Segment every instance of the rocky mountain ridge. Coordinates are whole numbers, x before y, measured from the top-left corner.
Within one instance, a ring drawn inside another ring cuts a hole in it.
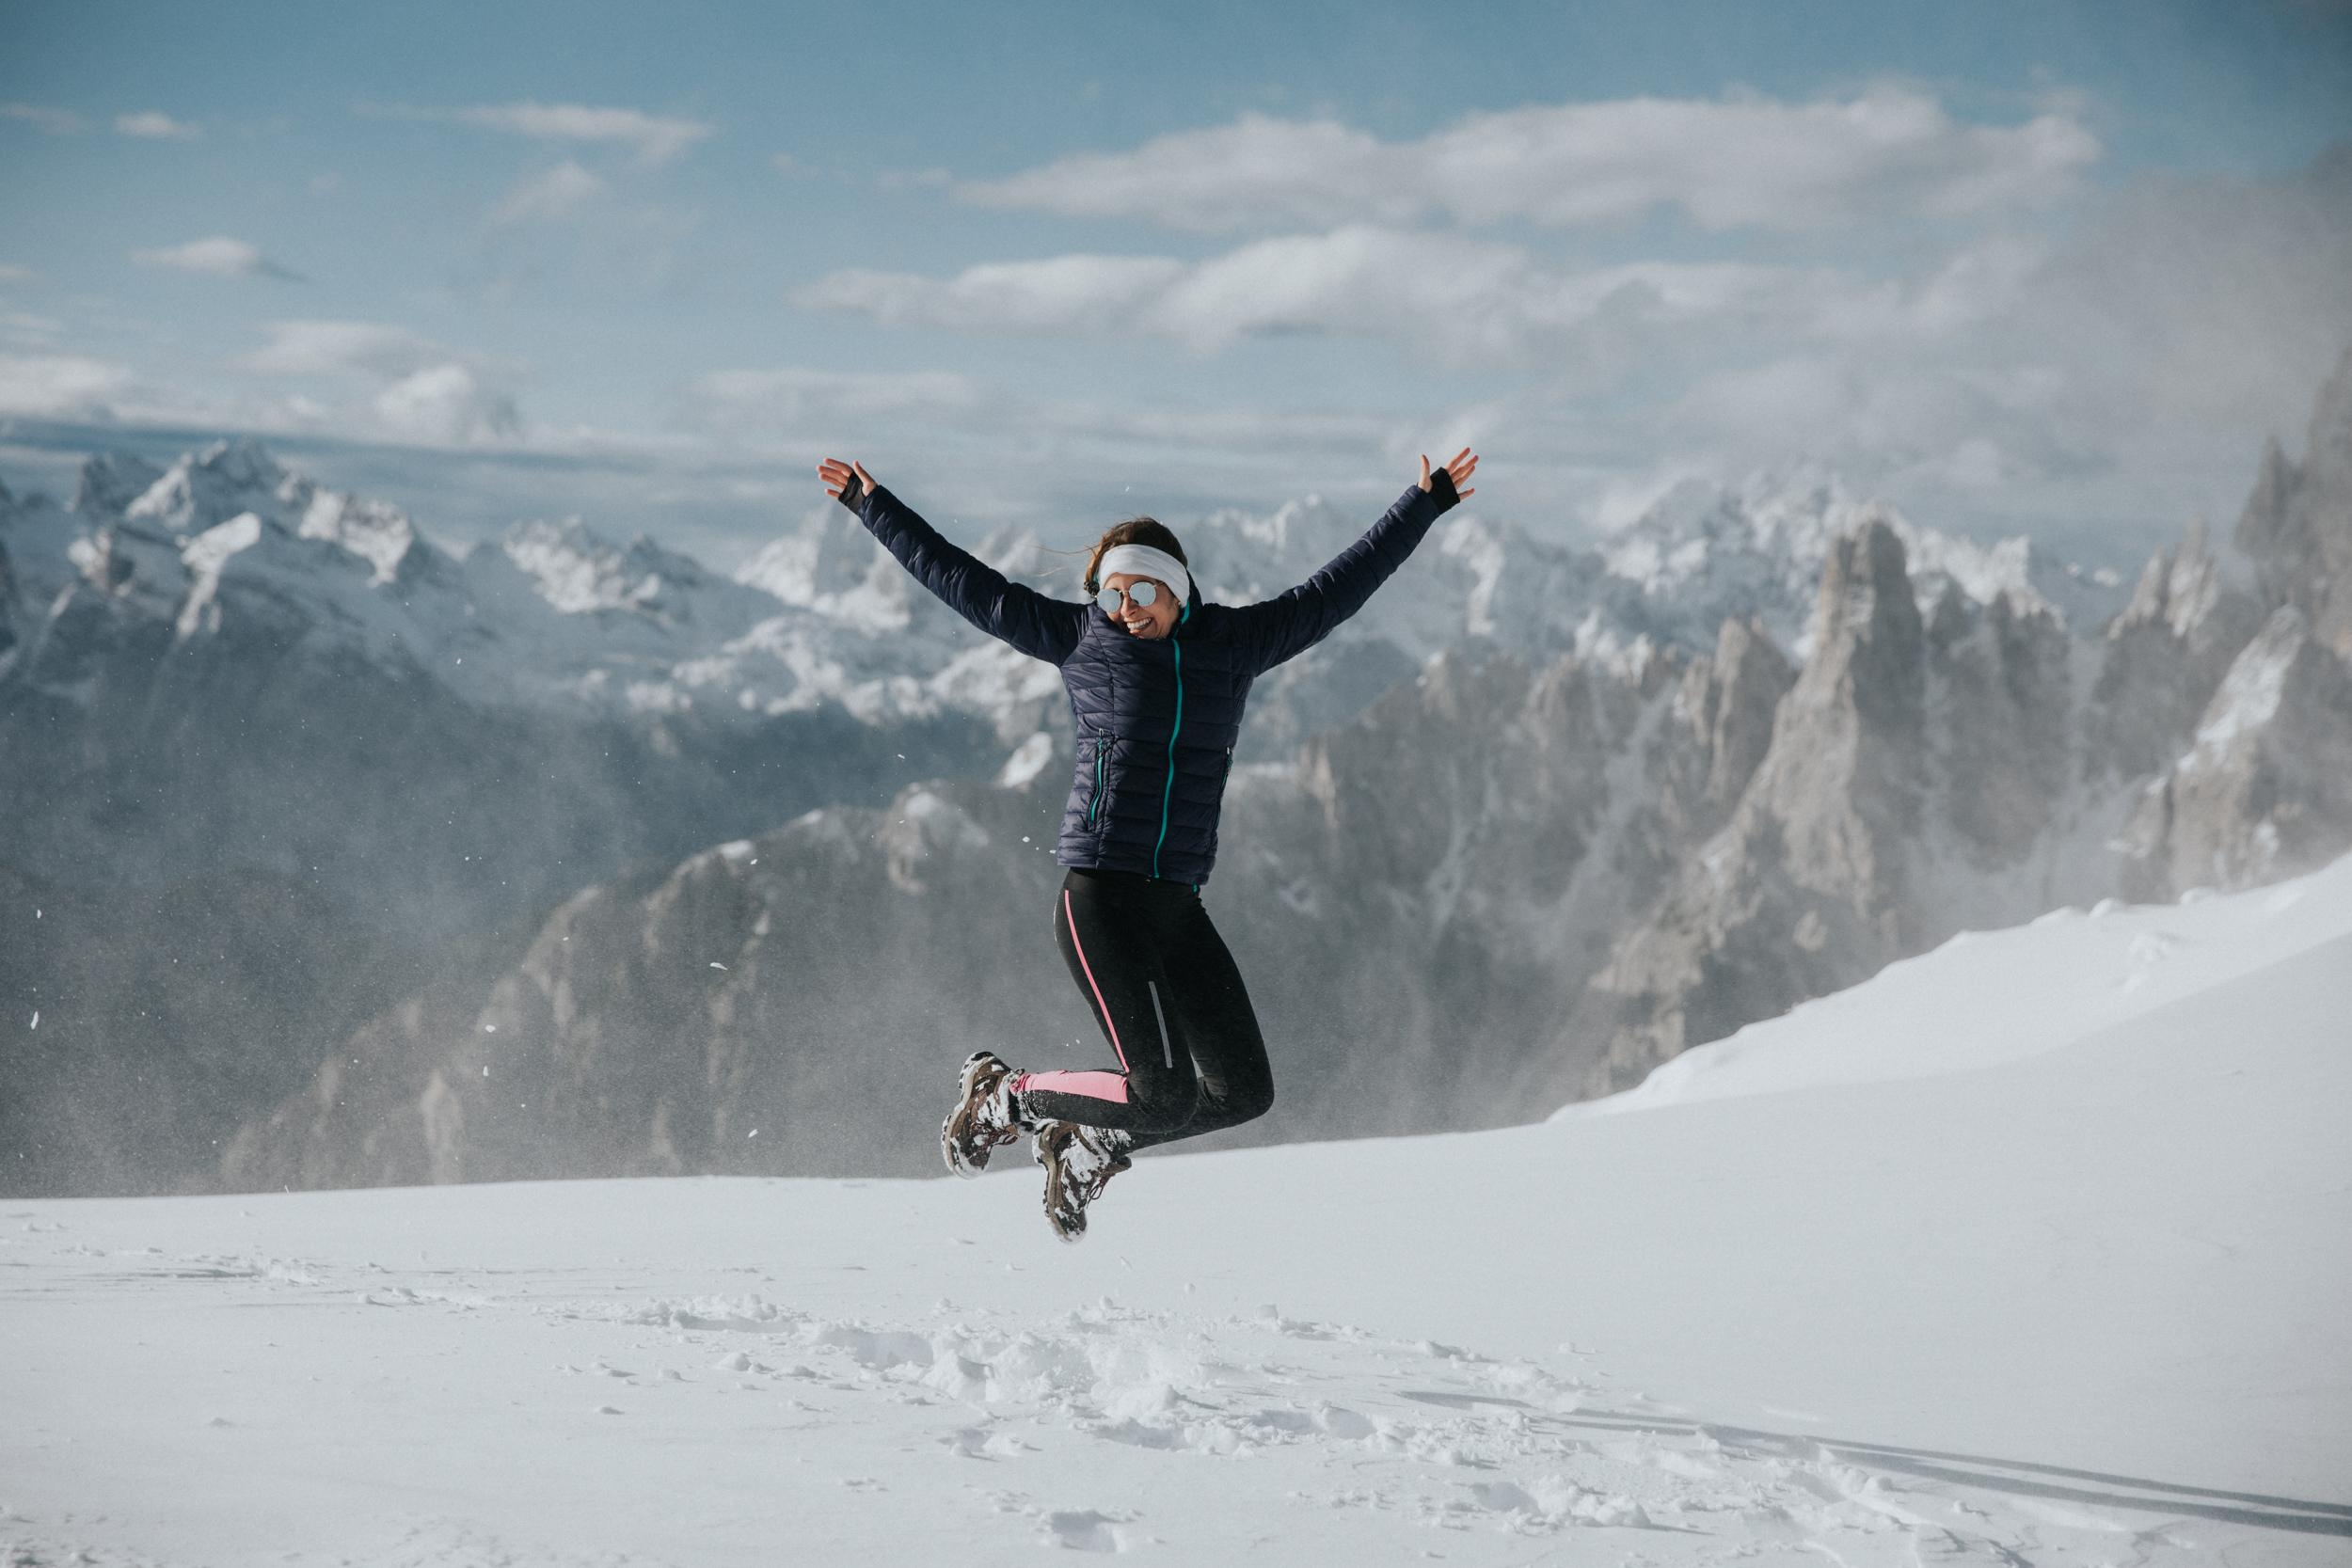
[[[217,448],[162,473],[93,459],[74,508],[0,499],[0,726],[48,750],[11,750],[0,784],[35,809],[12,844],[135,845],[145,876],[202,874],[203,855],[278,853],[289,884],[389,816],[345,867],[391,880],[458,936],[535,903],[537,935],[498,980],[442,975],[318,1051],[312,1086],[246,1113],[217,1172],[158,1179],[276,1185],[655,1171],[927,1171],[937,1066],[983,1042],[1048,1065],[1090,1058],[1092,1035],[1041,935],[1068,744],[1057,693],[908,588],[845,514],[823,515],[723,579],[645,542],[612,547],[577,524],[525,526],[457,562],[387,509],[321,493],[247,449]],[[2323,398],[2303,465],[2272,455],[2238,534],[2265,575],[2236,586],[2200,530],[2149,565],[2133,591],[2056,564],[2021,541],[1987,549],[1946,539],[1816,477],[1678,494],[1601,550],[1571,551],[1457,514],[1348,630],[1260,688],[1251,753],[1234,776],[1211,906],[1245,962],[1281,1065],[1282,1101],[1250,1139],[1492,1125],[1636,1080],[1657,1061],[1969,927],[2013,923],[2058,905],[2289,874],[2347,841],[2333,752],[2342,656],[2313,631],[2339,604],[2309,584],[2352,524],[2335,451],[2352,419],[2342,375]],[[1227,513],[1184,529],[1206,593],[1240,601],[1295,581],[1359,527],[1311,500],[1262,518]],[[981,551],[1050,592],[1071,564],[1008,532]],[[251,784],[292,768],[310,806]]]
[[[342,707],[398,689],[413,702],[497,722],[627,736],[626,750],[732,765],[811,718],[879,731],[932,731],[922,749],[970,750],[950,771],[981,774],[1038,730],[1067,729],[1054,673],[980,636],[913,585],[852,518],[827,506],[726,578],[642,537],[617,546],[577,520],[519,522],[497,544],[456,558],[426,540],[398,508],[324,488],[243,440],[187,454],[165,470],[119,454],[90,459],[71,506],[0,493],[0,719],[112,746],[188,718],[192,670],[235,684],[343,685]],[[1760,475],[1737,492],[1687,486],[1598,551],[1555,546],[1471,513],[1449,517],[1411,568],[1329,641],[1260,683],[1241,755],[1265,761],[1341,721],[1443,651],[1543,661],[1565,653],[1638,662],[1658,645],[1703,651],[1725,616],[1760,617],[1779,642],[1799,648],[1823,541],[1860,515],[1882,516],[1925,551],[1919,593],[1955,580],[1978,599],[2049,589],[2084,604],[2109,591],[2011,541],[1988,549],[1915,528],[1882,505],[1851,500],[1829,475],[1804,470],[1783,482]],[[1310,497],[1263,517],[1226,511],[1187,525],[1198,577],[1212,598],[1247,603],[1299,581],[1356,538],[1363,524]],[[151,864],[104,869],[103,835],[67,831],[81,853],[49,865],[31,829],[55,830],[80,790],[33,802],[15,768],[0,779],[24,832],[0,842],[0,856],[63,878],[155,880]],[[983,559],[1049,593],[1073,597],[1076,557],[1049,552],[1033,533],[1003,529],[975,547]],[[248,860],[292,873],[300,858],[230,834],[218,864]],[[282,760],[250,735],[240,748],[263,773]],[[859,782],[843,778],[830,798],[854,799]]]
[[[72,888],[154,888],[244,866],[314,887],[399,940],[429,943],[550,909],[572,890],[645,856],[666,861],[830,803],[880,805],[918,778],[987,776],[1068,750],[1068,716],[1054,672],[982,637],[912,585],[850,516],[827,506],[727,577],[644,538],[615,546],[579,521],[525,521],[461,560],[434,545],[397,507],[326,488],[242,440],[219,443],[162,468],[121,454],[89,459],[71,504],[0,494],[0,862]],[[1728,607],[1803,640],[1784,583],[1804,578],[1806,542],[1858,508],[1827,475],[1809,473],[1659,509],[1604,551],[1563,549],[1471,513],[1452,515],[1411,566],[1336,637],[1258,685],[1241,760],[1279,760],[1444,653],[1544,661],[1565,653],[1637,664],[1659,645],[1707,646]],[[1363,523],[1311,498],[1261,516],[1227,511],[1186,527],[1204,592],[1242,603],[1298,581],[1355,538]],[[1071,594],[1075,560],[1008,529],[976,546],[984,558],[1048,593]],[[1980,590],[2044,568],[2021,540],[1988,550],[1918,531]]]
[[[1282,762],[1236,770],[1210,906],[1245,965],[1280,1069],[1276,1112],[1224,1142],[1494,1125],[1636,1083],[1658,1062],[1969,930],[2123,895],[2153,899],[2294,874],[2352,848],[2352,695],[2344,660],[2314,634],[2313,566],[2352,533],[2352,485],[2336,484],[2320,458],[2352,424],[2352,364],[2321,399],[2307,463],[2258,484],[2240,539],[2299,538],[2254,584],[2232,586],[2200,527],[2148,564],[2125,610],[2083,637],[2029,580],[1978,601],[1950,572],[1924,592],[1902,531],[1875,515],[1829,540],[1803,658],[1792,661],[1761,615],[1722,621],[1711,649],[1483,658],[1447,653]],[[356,1097],[342,1062],[243,1134],[223,1176],[232,1184],[706,1171],[928,1172],[941,1087],[962,1053],[983,1043],[1028,1064],[1092,1063],[1096,1042],[1044,940],[1060,782],[1051,769],[1011,784],[923,784],[881,812],[829,811],[690,859],[665,875],[581,893],[545,927],[525,962],[437,1024],[412,1019],[362,1054],[382,1087]],[[2312,520],[2300,534],[2269,526],[2281,495]]]

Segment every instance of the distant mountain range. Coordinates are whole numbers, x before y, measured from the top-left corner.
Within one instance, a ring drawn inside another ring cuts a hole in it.
[[[83,935],[0,960],[0,988],[48,1014],[0,1063],[40,1091],[0,1121],[11,1190],[359,1182],[632,1171],[928,1170],[945,1067],[978,1042],[1054,1064],[1093,1051],[1042,930],[1070,732],[1055,673],[985,641],[915,589],[843,512],[780,538],[729,578],[643,539],[616,546],[573,522],[522,524],[460,561],[430,545],[396,509],[321,489],[246,442],[192,453],[168,468],[93,457],[72,505],[0,494],[0,853],[25,890],[74,900]],[[2324,392],[2301,465],[2273,448],[2238,529],[2239,582],[2197,530],[2137,582],[2065,565],[2021,539],[1986,548],[1924,529],[1813,472],[1679,491],[1596,550],[1552,546],[1464,508],[1342,633],[1259,687],[1209,895],[1266,1016],[1284,1098],[1250,1136],[1344,1135],[1523,1120],[1965,930],[2110,895],[2147,898],[2289,875],[2352,846],[2352,373]],[[139,1033],[142,989],[215,936],[226,968],[320,929],[321,909],[348,927],[340,974],[257,979],[234,994],[275,1010],[267,1065],[210,1094],[236,1005],[167,1038]],[[1220,513],[1180,529],[1209,596],[1242,603],[1303,578],[1367,522],[1309,499],[1264,516]],[[109,965],[110,907],[235,868],[238,914],[172,950],[167,925]],[[119,1082],[73,1067],[128,1058],[195,1107],[167,1156],[103,1145]],[[1002,530],[976,552],[1047,592],[1073,597],[1074,559]],[[43,1095],[77,1107],[65,1140]]]

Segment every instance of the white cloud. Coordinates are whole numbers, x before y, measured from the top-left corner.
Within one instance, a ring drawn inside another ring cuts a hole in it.
[[[514,438],[521,434],[520,417],[512,400],[484,387],[467,367],[451,362],[421,370],[382,389],[372,404],[389,433],[430,442],[462,445]]]
[[[530,445],[530,436],[509,388],[522,369],[513,361],[452,348],[398,327],[372,323],[307,321],[271,323],[265,348],[215,368],[246,379],[246,386],[199,374],[159,379],[139,367],[87,354],[46,351],[41,342],[57,324],[0,316],[0,417],[344,439],[449,449]],[[345,383],[345,395],[312,396],[320,388],[288,382],[321,375]]]
[[[0,286],[34,286],[44,282],[42,276],[33,269],[15,264],[0,263]]]
[[[0,352],[0,416],[107,424],[195,427],[271,435],[334,436],[364,441],[460,448],[514,444],[525,434],[514,401],[463,365],[442,362],[378,386],[360,398],[331,405],[296,393],[225,397],[199,388],[157,385],[128,365],[88,356]]]
[[[883,325],[1014,335],[1162,338],[1207,354],[1243,338],[1307,334],[1357,336],[1397,342],[1429,361],[1452,369],[1508,369],[1556,362],[1563,354],[1638,325],[1653,340],[1685,323],[1719,332],[1724,324],[1806,313],[1829,284],[1818,272],[1738,263],[1647,262],[1580,269],[1540,258],[1523,247],[1454,236],[1359,226],[1326,234],[1272,238],[1192,264],[1166,258],[1075,256],[974,267],[947,280],[856,270],[830,275],[792,294],[804,309],[866,315]]]
[[[503,388],[522,373],[522,367],[511,360],[453,348],[393,325],[351,321],[293,320],[265,323],[268,344],[231,362],[230,368],[246,374],[268,377],[332,376],[358,382],[368,389],[365,403],[326,412],[326,421],[354,433],[453,446],[516,439],[522,434],[522,421],[513,398]]]
[[[1954,121],[1934,98],[1902,87],[1879,87],[1844,102],[1791,104],[1756,97],[1712,102],[1641,99],[1484,113],[1417,142],[1389,143],[1331,121],[1296,122],[1247,114],[1231,125],[1162,136],[1129,153],[1077,155],[999,181],[965,182],[955,193],[970,204],[1080,216],[1129,217],[1195,232],[1289,225],[1403,224],[1439,214],[1471,225],[1522,221],[1548,228],[1629,221],[1672,207],[1705,230],[1838,228],[1899,217],[1967,220],[2051,206],[2075,193],[2101,146],[2071,114],[2052,111],[2013,128]]]
[[[56,319],[21,312],[0,312],[0,341],[20,347],[49,347],[65,334],[65,324]]]
[[[1379,408],[1273,408],[1238,402],[1105,400],[1042,394],[1009,383],[945,372],[837,372],[790,368],[723,370],[679,386],[679,427],[716,443],[695,468],[714,474],[753,462],[764,494],[806,499],[819,455],[863,455],[883,482],[925,497],[935,521],[963,533],[1009,519],[1035,525],[1058,515],[1100,518],[1105,509],[1167,508],[1171,515],[1230,504],[1239,497],[1267,507],[1309,491],[1349,496],[1377,511],[1412,473],[1414,452],[1440,444],[1442,419]]]
[[[803,429],[819,424],[854,425],[886,418],[967,423],[1001,401],[1001,394],[981,380],[943,372],[898,373],[839,373],[787,368],[771,370],[723,370],[692,379],[679,388],[700,427],[729,433]]]
[[[421,118],[444,119],[544,140],[618,144],[634,149],[638,164],[649,166],[666,164],[698,141],[714,135],[714,127],[700,122],[650,116],[633,109],[564,104],[544,105],[529,102],[512,104],[473,106],[448,111],[408,111]]]
[[[582,207],[607,192],[607,183],[568,158],[545,174],[520,182],[491,213],[494,221],[503,224],[561,221],[576,215]]]
[[[145,267],[230,277],[265,277],[292,281],[296,276],[266,258],[262,251],[251,244],[223,236],[214,236],[169,247],[135,250],[130,255],[135,263]]]
[[[79,116],[61,108],[11,102],[0,104],[0,117],[26,122],[50,135],[62,135],[77,134],[87,127]]]
[[[922,432],[1015,438],[1023,447],[1079,438],[1184,451],[1234,452],[1369,451],[1377,449],[1395,421],[1393,416],[1365,411],[1268,410],[1245,404],[1113,404],[1034,395],[999,382],[948,372],[834,372],[791,367],[763,370],[723,370],[691,379],[678,388],[690,427],[714,435],[777,436],[820,442]]]
[[[2352,341],[2352,150],[2336,148],[2306,170],[2275,179],[2150,179],[2090,205],[2064,237],[2032,242],[1998,233],[1969,243],[1901,279],[1833,291],[1808,327],[1767,337],[1727,332],[1718,350],[1682,365],[1645,404],[1609,411],[1557,394],[1524,397],[1515,411],[1523,439],[1584,443],[1603,462],[1630,471],[1661,460],[1720,478],[1805,454],[1830,463],[1924,516],[1983,529],[2134,540],[2143,549],[2201,510],[2226,522],[2241,504],[2265,436],[2297,448],[2313,394]]]
[[[2352,339],[2352,145],[2338,144],[2303,171],[2264,180],[2166,178],[2145,181],[2092,210],[2021,291],[2018,314],[2009,325],[2029,363],[2063,362],[2069,395],[2084,401],[2075,416],[2118,420],[2117,428],[2144,428],[2150,420],[2230,427],[2252,417],[2291,436],[2299,432],[2311,393]]]
[[[267,375],[339,374],[383,382],[395,381],[435,365],[456,362],[512,372],[516,366],[454,349],[401,327],[378,323],[324,320],[283,320],[263,324],[270,340],[267,345],[233,361],[232,368],[249,373]]]
[[[151,111],[119,116],[115,121],[116,130],[126,136],[152,139],[197,139],[202,135],[200,128],[176,120],[159,112]]]
[[[1173,259],[1072,255],[1033,261],[977,265],[944,282],[909,275],[853,270],[834,273],[794,293],[791,301],[803,309],[865,315],[889,327],[926,327],[965,332],[1089,336],[1131,333],[1188,269]]]
[[[127,366],[86,356],[0,354],[0,412],[18,417],[70,420],[103,420],[112,417],[114,404],[138,390],[137,377]]]

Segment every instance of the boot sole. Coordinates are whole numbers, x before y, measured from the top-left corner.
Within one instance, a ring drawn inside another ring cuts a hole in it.
[[[1052,1194],[1062,1182],[1057,1161],[1047,1153],[1047,1140],[1041,1136],[1035,1140],[1032,1148],[1033,1161],[1045,1170],[1047,1180],[1043,1207],[1044,1215],[1057,1239],[1067,1244],[1074,1244],[1085,1240],[1086,1218],[1083,1207],[1072,1212],[1066,1220],[1052,1202]]]
[[[1066,1243],[1074,1244],[1084,1240],[1087,1233],[1087,1208],[1093,1199],[1065,1212],[1057,1210],[1051,1200],[1051,1194],[1057,1185],[1067,1191],[1069,1184],[1061,1175],[1057,1163],[1046,1154],[1044,1139],[1040,1139],[1033,1148],[1033,1158],[1047,1172],[1047,1194],[1043,1206],[1045,1216],[1059,1240]],[[1132,1168],[1132,1162],[1122,1154],[1117,1157],[1104,1175],[1101,1185],[1107,1186],[1108,1178]]]
[[[990,1150],[982,1150],[977,1160],[967,1163],[957,1152],[953,1132],[959,1117],[965,1117],[971,1108],[973,1089],[981,1070],[988,1063],[1001,1061],[992,1052],[977,1052],[968,1058],[959,1073],[959,1100],[943,1122],[941,1139],[943,1158],[949,1171],[960,1178],[976,1179],[984,1173]]]

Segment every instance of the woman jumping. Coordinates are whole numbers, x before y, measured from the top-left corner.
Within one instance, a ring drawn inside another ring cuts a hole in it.
[[[958,1176],[977,1176],[995,1149],[1032,1132],[1048,1220],[1065,1242],[1084,1236],[1087,1208],[1136,1149],[1239,1125],[1267,1112],[1274,1094],[1266,1049],[1239,971],[1199,897],[1215,861],[1220,803],[1252,680],[1330,635],[1405,562],[1438,517],[1466,495],[1478,460],[1467,448],[1441,469],[1422,459],[1420,479],[1362,538],[1302,584],[1272,599],[1239,608],[1204,603],[1174,533],[1148,516],[1115,525],[1093,546],[1083,578],[1090,603],[1061,602],[1011,581],[947,541],[854,463],[825,460],[821,482],[929,591],[981,630],[1059,668],[1073,706],[1076,770],[1059,837],[1057,862],[1069,869],[1053,913],[1057,947],[1120,1064],[1115,1070],[1019,1072],[985,1050],[967,1059],[941,1136],[946,1163]]]

